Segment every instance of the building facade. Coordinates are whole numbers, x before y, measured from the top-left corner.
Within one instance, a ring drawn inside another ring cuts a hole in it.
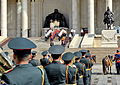
[[[114,18],[115,22],[114,25],[116,26],[120,26],[120,5],[120,0],[1,0],[0,3],[0,26],[1,36],[16,37],[37,37],[41,36],[44,28],[43,27],[43,26],[46,16],[54,11],[54,9],[58,9],[60,13],[62,13],[65,17],[69,26],[70,30],[72,28],[76,30],[77,33],[80,33],[81,28],[88,28],[89,33],[94,34],[101,34],[101,31],[107,27],[103,24],[104,12],[106,11],[106,7],[109,6],[111,10],[112,10],[114,14]]]

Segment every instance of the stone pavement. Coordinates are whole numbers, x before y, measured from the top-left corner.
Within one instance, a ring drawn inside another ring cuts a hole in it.
[[[115,66],[113,63],[112,70],[112,74],[103,75],[102,69],[102,65],[100,64],[95,64],[92,69],[93,69],[92,72],[92,78],[91,85],[120,85],[120,75],[117,75],[116,72]]]

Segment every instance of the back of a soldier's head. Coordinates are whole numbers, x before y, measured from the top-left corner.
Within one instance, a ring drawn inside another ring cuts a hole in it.
[[[49,50],[48,50],[51,55],[53,59],[58,59],[60,56],[61,58],[61,56],[65,49],[66,48],[61,45],[54,45],[50,47]]]
[[[21,61],[24,60],[24,61],[28,60],[29,57],[28,57],[31,53],[31,49],[27,49],[29,50],[13,50],[14,56],[15,58],[16,56],[17,60]]]
[[[13,57],[17,59],[19,61],[25,60],[24,61],[28,60],[28,58],[31,53],[31,49],[38,47],[31,41],[25,38],[19,37],[16,38],[13,38],[13,39],[9,41],[8,46],[10,49],[13,49],[13,52],[14,56]]]

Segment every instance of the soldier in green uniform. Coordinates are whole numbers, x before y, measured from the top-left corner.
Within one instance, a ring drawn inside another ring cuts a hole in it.
[[[82,59],[81,57],[80,63],[83,63],[85,65],[86,71],[84,77],[83,75],[83,79],[84,85],[90,85],[89,78],[89,69],[90,71],[89,66],[90,62],[89,59],[88,59],[85,57],[87,52],[87,50],[82,50],[80,51],[82,54]]]
[[[64,63],[66,66],[66,84],[70,85],[73,84],[71,85],[76,85],[76,81],[77,71],[78,71],[76,67],[73,63],[74,54],[70,52],[65,53],[62,57],[63,61],[64,59]]]
[[[38,60],[34,59],[36,57],[37,51],[32,51],[32,57],[30,61],[28,62],[30,63],[34,66],[39,66],[40,64]]]
[[[86,69],[84,64],[80,63],[80,60],[82,56],[81,52],[76,52],[74,53],[75,57],[75,61],[74,65],[78,68],[77,81],[77,85],[84,85],[83,78],[83,77],[85,74]]]
[[[91,80],[92,68],[93,64],[91,60],[90,61],[91,55],[90,53],[86,53],[86,56],[85,57],[90,60],[89,61],[88,73],[89,77],[88,75],[89,83],[89,85],[91,84]]]
[[[62,64],[61,65],[60,59],[61,61],[61,56],[65,49],[63,46],[59,45],[54,45],[50,47],[49,50],[48,50],[51,55],[53,59],[52,63],[46,66],[45,67],[46,72],[48,77],[48,79],[50,83],[50,85],[65,85],[66,83],[66,66]]]
[[[36,48],[36,45],[31,41],[25,38],[16,37],[18,38],[14,38],[8,43],[8,47],[11,49],[13,49],[13,59],[16,64],[16,67],[3,74],[1,78],[1,81],[3,81],[8,84],[11,85],[50,85],[47,78],[45,71],[43,73],[43,69],[36,67],[35,67],[29,63],[29,59],[30,60],[32,55],[31,54],[31,49]]]
[[[45,67],[47,65],[51,63],[49,60],[48,53],[48,51],[44,51],[40,54],[44,57],[41,59],[40,58],[41,65]]]

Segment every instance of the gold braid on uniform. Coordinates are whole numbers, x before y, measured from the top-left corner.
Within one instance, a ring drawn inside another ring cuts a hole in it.
[[[0,80],[0,85],[6,85],[6,83],[2,80]]]
[[[44,85],[44,73],[43,66],[39,65],[41,66],[37,66],[42,72],[42,85]]]
[[[68,66],[66,66],[66,84],[68,84]]]

